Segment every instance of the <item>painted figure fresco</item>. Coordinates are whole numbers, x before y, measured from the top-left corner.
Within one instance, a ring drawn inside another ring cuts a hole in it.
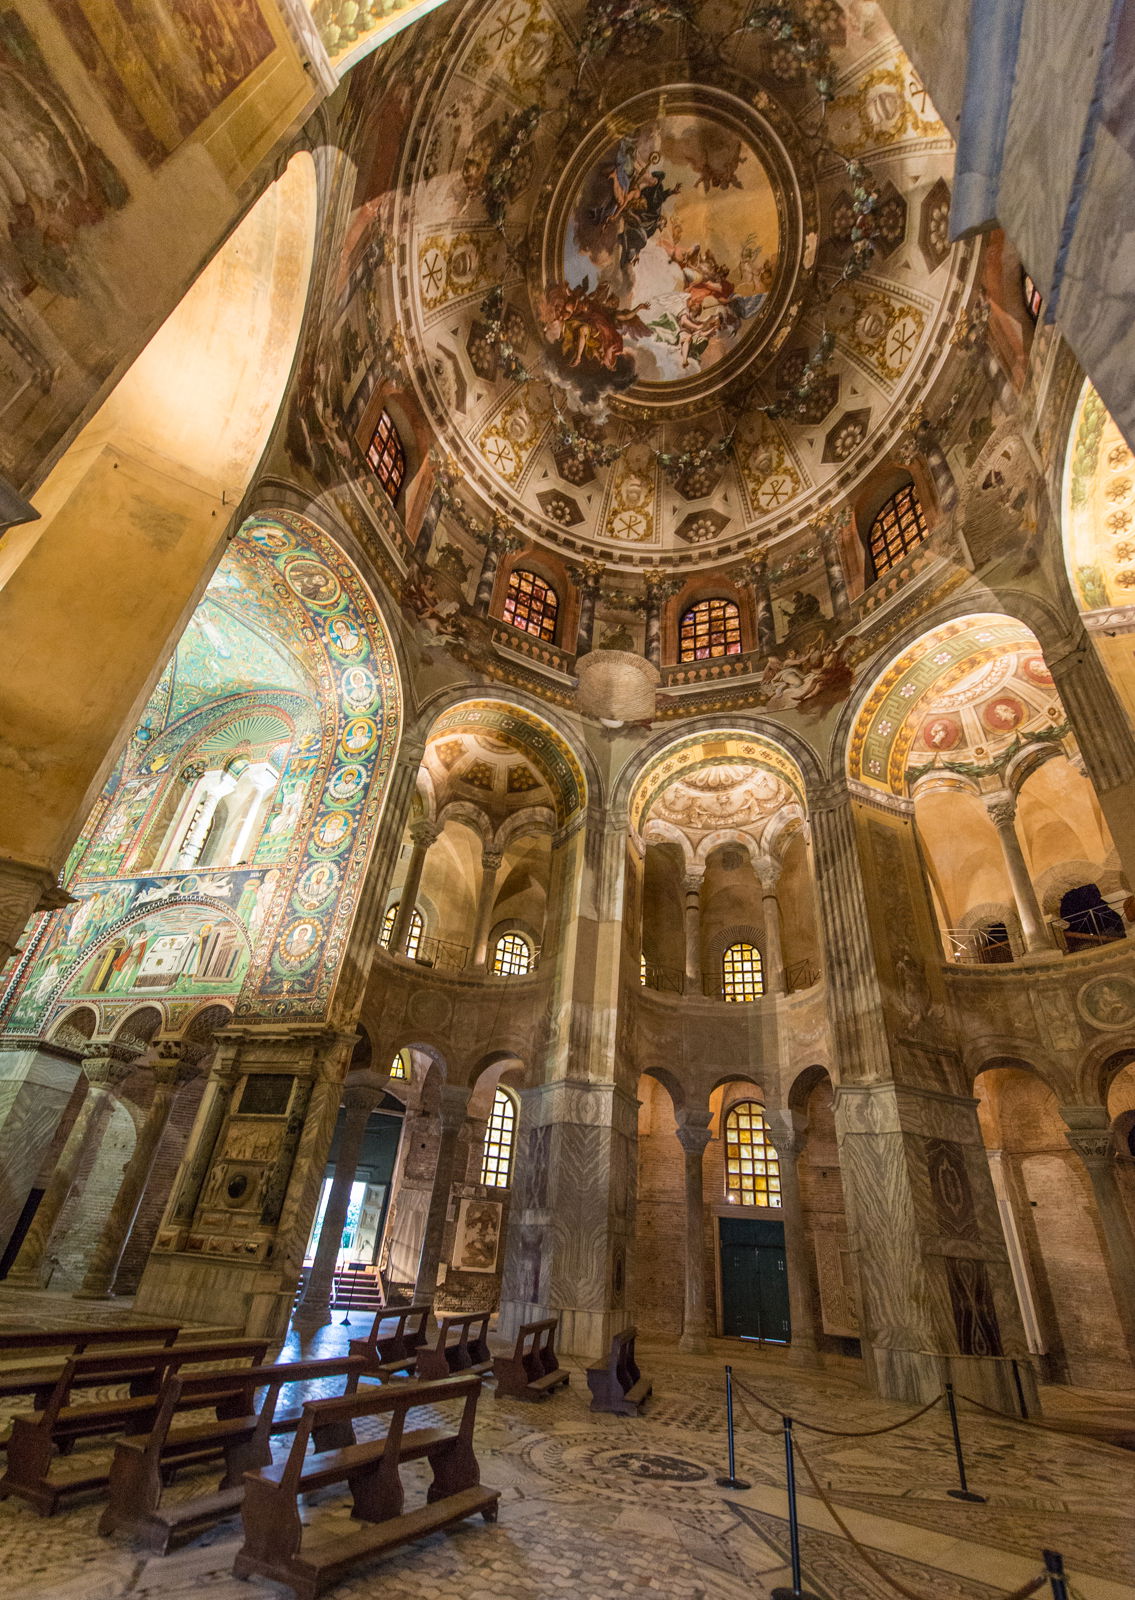
[[[664,113],[613,140],[586,172],[570,216],[562,248],[562,278],[546,286],[540,315],[552,367],[589,401],[604,389],[624,389],[634,382],[669,382],[706,372],[723,359],[761,309],[773,283],[780,252],[779,222],[772,186],[760,157],[736,133],[703,114]]]

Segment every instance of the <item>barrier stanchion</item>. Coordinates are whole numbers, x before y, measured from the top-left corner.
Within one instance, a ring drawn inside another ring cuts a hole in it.
[[[344,1316],[341,1322],[340,1326],[351,1326],[349,1314],[352,1306],[354,1289],[357,1278],[357,1274],[351,1274],[348,1279],[348,1287],[346,1308]]]
[[[725,1379],[727,1424],[728,1476],[716,1478],[718,1486],[734,1489],[747,1489],[751,1487],[750,1482],[737,1478],[735,1467],[735,1449],[732,1368],[730,1364],[725,1366]]]
[[[1017,1358],[1012,1358],[1011,1365],[1019,1406],[1020,1416],[1023,1420],[1030,1420],[1018,1362]]]
[[[794,1451],[791,1416],[783,1416],[785,1452],[792,1588],[780,1586],[771,1590],[771,1600],[819,1600],[802,1588],[795,1475]]]
[[[1062,1554],[1056,1551],[1045,1549],[1042,1553],[1052,1592],[1053,1600],[1068,1600],[1068,1590]]]
[[[969,1502],[986,1503],[986,1497],[976,1493],[969,1489],[967,1481],[956,1408],[953,1384],[948,1382],[945,1387],[959,1478],[959,1488],[946,1491],[950,1497]]]

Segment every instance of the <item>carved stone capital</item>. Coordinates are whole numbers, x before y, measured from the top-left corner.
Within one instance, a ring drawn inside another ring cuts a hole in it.
[[[1110,1165],[1115,1155],[1115,1146],[1111,1131],[1110,1130],[1067,1130],[1065,1136],[1068,1144],[1078,1155],[1087,1167]]]
[[[695,1154],[701,1156],[712,1139],[712,1134],[709,1127],[711,1113],[707,1110],[699,1112],[684,1111],[679,1113],[676,1136],[686,1155]]]
[[[432,820],[423,819],[412,824],[409,831],[413,844],[426,850],[433,845],[440,835],[440,829]]]
[[[199,1053],[192,1044],[183,1041],[163,1040],[158,1043],[156,1057],[148,1064],[156,1086],[175,1090],[196,1076],[199,1069]]]
[[[503,851],[492,848],[486,848],[482,850],[481,862],[483,870],[487,872],[496,872],[503,863]]]
[[[125,1080],[133,1070],[138,1051],[118,1044],[104,1044],[92,1047],[83,1059],[82,1068],[92,1087],[112,1089]]]
[[[1001,828],[1011,826],[1015,820],[1017,808],[1016,798],[1008,791],[1001,791],[984,797],[985,809],[996,827]]]

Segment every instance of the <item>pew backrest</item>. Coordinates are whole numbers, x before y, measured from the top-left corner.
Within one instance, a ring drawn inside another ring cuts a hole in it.
[[[26,1329],[0,1331],[0,1356],[25,1352],[36,1353],[43,1351],[62,1350],[77,1355],[94,1346],[133,1344],[141,1347],[172,1345],[182,1331],[180,1323],[140,1324],[50,1330]]]

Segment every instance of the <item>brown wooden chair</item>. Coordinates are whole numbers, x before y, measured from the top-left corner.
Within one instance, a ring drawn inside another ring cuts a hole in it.
[[[497,1399],[507,1396],[533,1401],[545,1399],[557,1388],[570,1382],[570,1373],[559,1365],[554,1343],[558,1319],[550,1318],[523,1326],[519,1329],[513,1353],[506,1357],[498,1356],[493,1363],[493,1372],[497,1382]]]
[[[422,1380],[438,1380],[467,1371],[484,1376],[492,1370],[493,1363],[488,1344],[488,1326],[492,1312],[479,1312],[455,1316],[448,1316],[441,1319],[437,1338],[433,1346],[424,1345],[417,1351],[416,1372]]]
[[[642,1376],[635,1359],[636,1328],[630,1326],[614,1335],[608,1356],[587,1367],[587,1379],[592,1398],[590,1409],[594,1412],[608,1412],[625,1415],[640,1415],[647,1399],[652,1392],[652,1384]]]
[[[271,1464],[271,1437],[297,1429],[303,1418],[302,1408],[281,1414],[278,1408],[281,1392],[286,1386],[345,1377],[344,1394],[354,1394],[367,1363],[357,1357],[338,1357],[251,1367],[232,1374],[170,1372],[164,1381],[153,1423],[146,1437],[117,1441],[109,1476],[109,1499],[99,1524],[99,1534],[128,1533],[162,1556],[237,1511],[243,1500],[245,1471]],[[161,1496],[178,1468],[208,1459],[219,1452],[224,1456],[224,1473],[216,1490],[163,1506]],[[356,1443],[350,1421],[315,1429],[313,1437],[317,1449],[331,1449]],[[179,1412],[215,1405],[217,1421],[173,1428]],[[259,1388],[265,1389],[258,1413],[254,1410],[253,1398]]]
[[[340,1580],[357,1564],[478,1513],[495,1522],[500,1492],[482,1487],[472,1441],[481,1378],[472,1375],[433,1383],[372,1386],[350,1398],[307,1401],[287,1461],[246,1474],[243,1506],[244,1542],[232,1569],[238,1579],[259,1575],[286,1585],[303,1600],[310,1600]],[[345,1482],[351,1487],[354,1517],[365,1526],[350,1529],[338,1518],[301,1523],[298,1496]],[[388,1413],[388,1431],[383,1439],[307,1454],[318,1428]],[[425,1505],[406,1513],[400,1463],[427,1458],[434,1473]],[[465,1401],[457,1430],[434,1426],[406,1432],[407,1413],[418,1407],[433,1407],[448,1400]]]
[[[89,1468],[64,1478],[51,1477],[54,1455],[79,1438],[118,1434],[142,1435],[151,1431],[158,1404],[158,1394],[168,1373],[184,1365],[262,1363],[270,1344],[264,1338],[195,1343],[149,1352],[128,1351],[110,1355],[81,1355],[69,1359],[43,1410],[14,1415],[8,1446],[8,1469],[0,1480],[0,1499],[13,1494],[28,1501],[43,1515],[52,1515],[62,1499],[106,1486],[109,1471]],[[69,1404],[73,1388],[92,1385],[118,1386],[128,1382],[147,1391],[80,1405]]]

